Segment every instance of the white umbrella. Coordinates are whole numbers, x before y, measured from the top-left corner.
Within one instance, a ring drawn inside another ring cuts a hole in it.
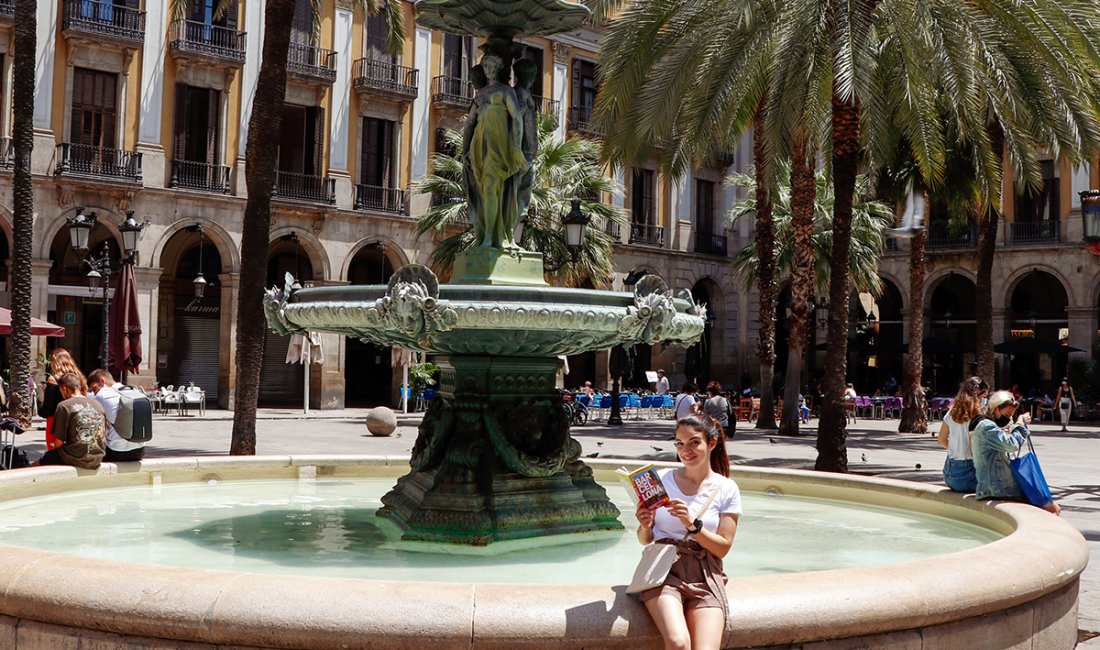
[[[309,414],[309,393],[310,387],[309,364],[323,365],[324,361],[323,346],[320,333],[314,332],[309,332],[305,334],[296,333],[291,335],[285,363],[303,363],[304,375],[304,386],[303,409],[305,414]]]

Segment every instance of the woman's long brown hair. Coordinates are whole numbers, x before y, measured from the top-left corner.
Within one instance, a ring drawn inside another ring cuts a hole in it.
[[[730,464],[725,445],[725,437],[723,428],[716,419],[706,416],[691,415],[677,421],[676,427],[687,427],[702,433],[708,443],[712,440],[717,440],[715,447],[710,450],[710,466],[713,471],[727,478],[730,476]]]
[[[67,373],[73,373],[80,377],[81,384],[81,393],[87,396],[87,380],[84,374],[77,365],[69,352],[63,348],[55,348],[50,355],[50,363],[51,373],[56,379]]]

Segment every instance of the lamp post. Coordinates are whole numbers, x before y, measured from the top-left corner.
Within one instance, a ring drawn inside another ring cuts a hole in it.
[[[544,259],[544,270],[551,273],[559,270],[568,263],[575,264],[579,261],[580,255],[585,241],[586,233],[591,217],[582,212],[580,198],[574,197],[571,201],[571,207],[570,211],[561,215],[560,219],[563,229],[562,238],[569,255],[567,259],[555,260]],[[515,243],[520,244],[526,229],[527,216],[518,221],[513,232]]]
[[[114,272],[108,242],[104,241],[97,254],[91,254],[89,245],[90,233],[99,222],[96,212],[85,216],[83,207],[78,207],[74,216],[66,220],[70,234],[70,243],[75,253],[83,258],[82,263],[90,269],[86,276],[90,294],[94,295],[101,287],[103,303],[101,325],[101,366],[106,368],[108,364],[109,349],[108,338],[110,277]],[[135,221],[132,210],[128,210],[125,219],[118,229],[122,232],[124,256],[120,264],[133,264],[136,258],[138,241],[146,224]]]
[[[1087,243],[1096,243],[1100,242],[1100,190],[1087,190],[1079,192],[1081,203],[1081,209],[1083,229],[1083,240]]]

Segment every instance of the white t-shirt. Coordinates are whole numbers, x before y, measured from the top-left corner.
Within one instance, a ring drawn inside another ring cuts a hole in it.
[[[676,420],[693,415],[693,408],[696,402],[694,396],[686,393],[678,396],[675,403],[675,416]]]
[[[669,391],[670,385],[669,381],[667,377],[661,376],[656,383],[657,391],[657,395],[666,395]]]
[[[117,418],[120,407],[121,396],[116,388],[119,384],[112,386],[102,386],[98,392],[93,396],[102,406],[106,415],[106,446],[116,452],[128,452],[144,447],[144,443],[125,440],[115,430],[113,423]]]
[[[742,514],[742,506],[739,488],[732,479],[713,473],[695,495],[688,496],[681,491],[674,477],[674,468],[658,469],[658,474],[670,498],[683,500],[688,506],[691,515],[702,520],[703,527],[711,531],[716,531],[722,514]],[[681,521],[672,516],[666,508],[658,508],[655,512],[653,532],[654,540],[663,538],[682,539],[686,531]],[[696,512],[709,497],[714,488],[720,491],[705,512],[701,515]]]
[[[948,427],[948,444],[947,449],[949,458],[959,460],[972,459],[972,452],[970,440],[969,422],[959,424],[949,413],[944,420]]]

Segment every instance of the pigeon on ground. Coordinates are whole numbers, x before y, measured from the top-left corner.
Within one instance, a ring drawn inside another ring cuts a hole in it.
[[[769,437],[768,439],[771,444],[778,444],[776,440],[773,438]]]
[[[604,444],[604,442],[602,441],[597,441],[596,443],[597,447],[602,447]]]
[[[587,454],[586,457],[588,458],[595,458],[599,456],[599,452],[594,452],[590,454]]]
[[[867,462],[868,459],[867,458],[866,454],[861,454],[861,459],[863,462]]]
[[[661,447],[655,446],[651,446],[651,447],[654,451],[659,453],[663,451],[663,448]]]
[[[909,239],[924,231],[923,221],[925,205],[923,192],[915,191],[910,194],[906,203],[906,208],[903,214],[898,228],[885,229],[887,236]]]

